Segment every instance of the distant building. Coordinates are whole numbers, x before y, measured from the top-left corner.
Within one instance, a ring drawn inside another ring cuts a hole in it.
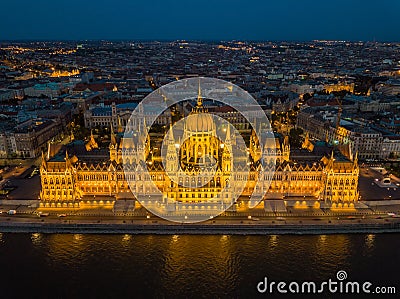
[[[111,83],[79,83],[75,85],[75,86],[71,91],[72,94],[79,94],[84,92],[88,93],[95,92],[100,92],[117,91],[118,89],[115,84]]]
[[[39,156],[42,151],[46,151],[47,147],[47,142],[62,132],[63,128],[59,120],[41,119],[37,119],[35,120],[28,120],[18,125],[12,130],[8,132],[4,132],[0,133],[0,157],[5,158],[15,157],[28,158],[35,158]]]
[[[336,121],[337,113],[332,112],[336,110],[305,108],[298,115],[297,122],[297,126],[305,131],[311,137],[328,142],[332,144],[341,144],[348,145],[349,149],[346,154],[349,159],[353,159],[353,157],[358,151],[358,156],[360,160],[375,159],[379,159],[381,156],[383,137],[381,133],[367,126],[357,123],[341,119],[339,128],[336,128]]]
[[[354,83],[342,82],[337,82],[339,83],[325,84],[323,89],[328,93],[342,91],[347,91],[351,93],[353,93],[355,84]]]
[[[82,113],[87,110],[94,100],[102,94],[99,92],[93,92],[89,91],[87,92],[83,92],[70,95],[67,96],[63,98],[64,102],[68,102],[73,103],[76,107],[78,112],[82,112]]]
[[[85,128],[101,127],[110,127],[111,125],[115,128],[120,127],[124,129],[132,113],[136,108],[138,104],[136,103],[131,103],[117,104],[113,102],[110,106],[99,105],[97,106],[93,105],[89,107],[89,109],[85,111],[84,116]],[[171,114],[169,108],[156,119],[155,124],[163,125],[167,125],[171,124],[172,120]],[[154,106],[154,111],[157,112],[157,107]],[[150,113],[152,111],[146,111]],[[151,116],[147,117],[151,119]]]
[[[2,102],[10,100],[15,98],[16,96],[16,92],[15,90],[7,89],[0,89],[0,102]]]
[[[322,91],[324,87],[324,85],[318,82],[294,82],[282,88],[297,93],[300,95],[307,94],[305,93],[309,93],[311,94],[315,92]]]
[[[377,90],[383,94],[386,95],[396,95],[400,94],[400,80],[399,80],[392,79],[385,82],[377,84]]]
[[[397,116],[399,115],[396,115],[389,119],[390,118],[383,118],[380,122],[380,123],[383,127],[387,128],[396,134],[400,134],[400,117]]]
[[[391,136],[386,136],[383,138],[382,145],[382,150],[380,153],[380,158],[386,159],[389,158],[399,158],[400,156],[400,136],[398,135],[393,135]]]
[[[34,86],[30,87],[24,88],[24,92],[26,96],[33,97],[38,97],[42,96],[51,97],[56,97],[62,94],[62,91],[64,87],[62,84],[53,82],[49,82],[51,83],[39,84],[35,84]]]

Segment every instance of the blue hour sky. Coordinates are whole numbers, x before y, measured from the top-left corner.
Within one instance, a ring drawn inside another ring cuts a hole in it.
[[[311,40],[315,39],[348,40],[400,41],[399,19],[400,1],[396,0],[262,0],[257,1],[229,0],[168,0],[117,0],[109,1],[99,0],[95,1],[87,0],[23,0],[11,1],[1,2],[0,33],[0,40],[21,39],[60,40],[95,39],[131,39],[164,40],[186,39],[195,40]]]

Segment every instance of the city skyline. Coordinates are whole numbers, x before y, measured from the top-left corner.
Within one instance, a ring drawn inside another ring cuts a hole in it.
[[[222,40],[246,40],[250,41],[275,40],[307,41],[318,40],[375,41],[400,41],[400,36],[396,29],[396,12],[400,6],[396,1],[381,1],[378,7],[374,1],[335,1],[316,4],[312,1],[289,1],[266,3],[257,1],[250,5],[244,5],[240,1],[196,2],[188,5],[179,0],[172,3],[152,2],[152,6],[144,3],[131,3],[120,0],[112,3],[106,1],[81,3],[77,1],[50,3],[46,1],[24,1],[17,3],[3,3],[3,11],[16,12],[23,17],[16,20],[14,13],[6,14],[0,21],[0,26],[5,29],[0,40],[181,40],[201,40],[205,41]]]

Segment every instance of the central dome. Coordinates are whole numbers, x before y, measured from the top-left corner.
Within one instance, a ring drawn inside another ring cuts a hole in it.
[[[203,106],[203,99],[201,95],[200,80],[199,82],[199,87],[197,99],[197,106],[192,109],[192,111],[186,120],[186,130],[193,132],[211,132],[215,130],[215,126],[213,117],[207,111]]]
[[[193,113],[188,116],[186,120],[186,128],[188,131],[195,132],[210,132],[216,129],[215,128],[213,117],[208,113],[201,112],[199,113]]]

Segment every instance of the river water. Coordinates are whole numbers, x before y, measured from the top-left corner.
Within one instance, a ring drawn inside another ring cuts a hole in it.
[[[20,234],[2,233],[0,237],[0,249],[1,297],[50,298],[138,298],[142,297],[173,298],[187,297],[222,298],[249,298],[259,295],[256,286],[264,277],[276,281],[311,281],[319,282],[330,278],[334,279],[339,270],[347,271],[348,280],[370,281],[375,285],[395,285],[400,293],[399,275],[400,263],[400,234],[384,234],[368,235],[362,234],[340,235],[306,235],[302,236],[284,235],[258,236],[198,235],[95,235],[69,234]],[[326,294],[323,298],[334,297]],[[263,293],[262,297],[272,297]]]

